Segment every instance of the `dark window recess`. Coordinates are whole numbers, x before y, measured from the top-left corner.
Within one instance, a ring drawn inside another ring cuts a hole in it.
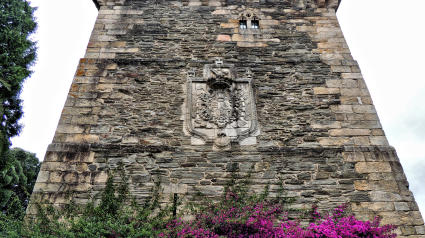
[[[245,20],[241,20],[239,21],[240,25],[240,29],[247,29],[247,21]]]
[[[252,29],[259,29],[259,21],[258,20],[254,20],[250,23],[252,24]]]

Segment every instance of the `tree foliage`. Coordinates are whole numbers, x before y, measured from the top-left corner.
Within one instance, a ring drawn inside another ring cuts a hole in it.
[[[26,0],[1,0],[0,3],[0,117],[0,152],[5,152],[8,148],[10,144],[10,138],[19,134],[22,127],[18,122],[22,115],[22,108],[20,94],[24,80],[29,77],[32,72],[30,68],[35,61],[36,57],[36,42],[30,39],[31,34],[35,32],[37,25],[33,14],[36,8],[32,8]],[[4,171],[8,167],[0,167],[0,171]]]
[[[7,204],[12,194],[15,194],[23,208],[26,209],[29,201],[30,195],[34,187],[41,164],[35,154],[18,148],[13,148],[5,153],[4,160],[10,165],[8,170],[5,172],[0,174],[0,206],[3,206],[3,210],[5,210],[7,206],[13,206],[13,203]]]
[[[0,206],[3,206],[9,199],[12,193],[11,186],[24,182],[26,178],[24,175],[22,166],[10,153],[8,156],[8,151],[11,144],[10,138],[19,134],[21,130],[21,125],[17,122],[22,116],[22,104],[20,96],[24,80],[29,77],[32,72],[30,68],[35,61],[36,57],[36,42],[30,39],[31,34],[35,32],[37,25],[33,14],[36,8],[32,8],[26,0],[0,0]]]

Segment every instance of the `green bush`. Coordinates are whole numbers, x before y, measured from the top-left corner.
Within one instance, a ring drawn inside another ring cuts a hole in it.
[[[82,207],[76,205],[71,198],[69,202],[62,210],[55,209],[52,205],[44,206],[40,203],[33,203],[37,208],[37,215],[23,226],[23,237],[65,237],[63,238],[85,237],[157,237],[162,231],[171,218],[172,210],[173,206],[160,207],[159,200],[161,198],[160,191],[160,184],[157,182],[151,192],[151,195],[143,205],[138,205],[133,196],[129,193],[127,179],[122,173],[121,176],[124,182],[114,186],[113,179],[114,175],[110,172],[105,188],[98,196],[94,196],[89,203]],[[100,201],[96,206],[95,202],[99,197]]]
[[[21,237],[21,230],[23,223],[23,221],[25,214],[24,210],[17,196],[12,195],[12,197],[9,202],[10,205],[8,210],[3,212],[0,212],[0,237],[16,238]]]

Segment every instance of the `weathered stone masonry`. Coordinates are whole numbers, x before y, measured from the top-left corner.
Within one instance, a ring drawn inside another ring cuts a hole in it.
[[[98,0],[99,14],[85,55],[78,67],[52,143],[48,148],[33,194],[41,194],[57,206],[63,205],[66,191],[75,190],[77,203],[86,203],[89,190],[97,192],[106,184],[107,170],[123,166],[129,178],[131,192],[141,201],[148,195],[148,191],[160,173],[164,192],[193,195],[195,186],[213,198],[219,197],[233,167],[244,173],[254,166],[253,189],[260,192],[268,182],[274,192],[282,179],[289,196],[298,196],[296,207],[307,207],[318,200],[320,209],[327,209],[345,202],[350,202],[353,212],[363,219],[371,219],[378,215],[383,216],[383,224],[397,224],[400,237],[425,237],[424,223],[394,149],[388,144],[357,62],[353,60],[338,23],[335,13],[339,1],[311,0],[124,0]],[[259,126],[246,135],[242,134],[253,124]],[[252,82],[252,96],[248,88],[248,82]],[[240,24],[246,24],[248,29],[241,29]],[[188,124],[193,126],[192,132],[187,130]]]

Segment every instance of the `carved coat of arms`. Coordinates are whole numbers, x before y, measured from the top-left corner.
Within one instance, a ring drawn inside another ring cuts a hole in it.
[[[251,145],[256,144],[256,137],[259,133],[257,123],[256,110],[253,90],[252,85],[252,72],[248,69],[243,77],[238,78],[236,67],[232,64],[224,64],[222,59],[217,59],[215,64],[205,64],[203,72],[203,77],[195,77],[195,70],[188,71],[187,93],[185,119],[185,132],[192,136],[192,144],[196,145],[212,143],[215,149],[222,150],[230,148],[231,143],[238,143],[241,145]]]

